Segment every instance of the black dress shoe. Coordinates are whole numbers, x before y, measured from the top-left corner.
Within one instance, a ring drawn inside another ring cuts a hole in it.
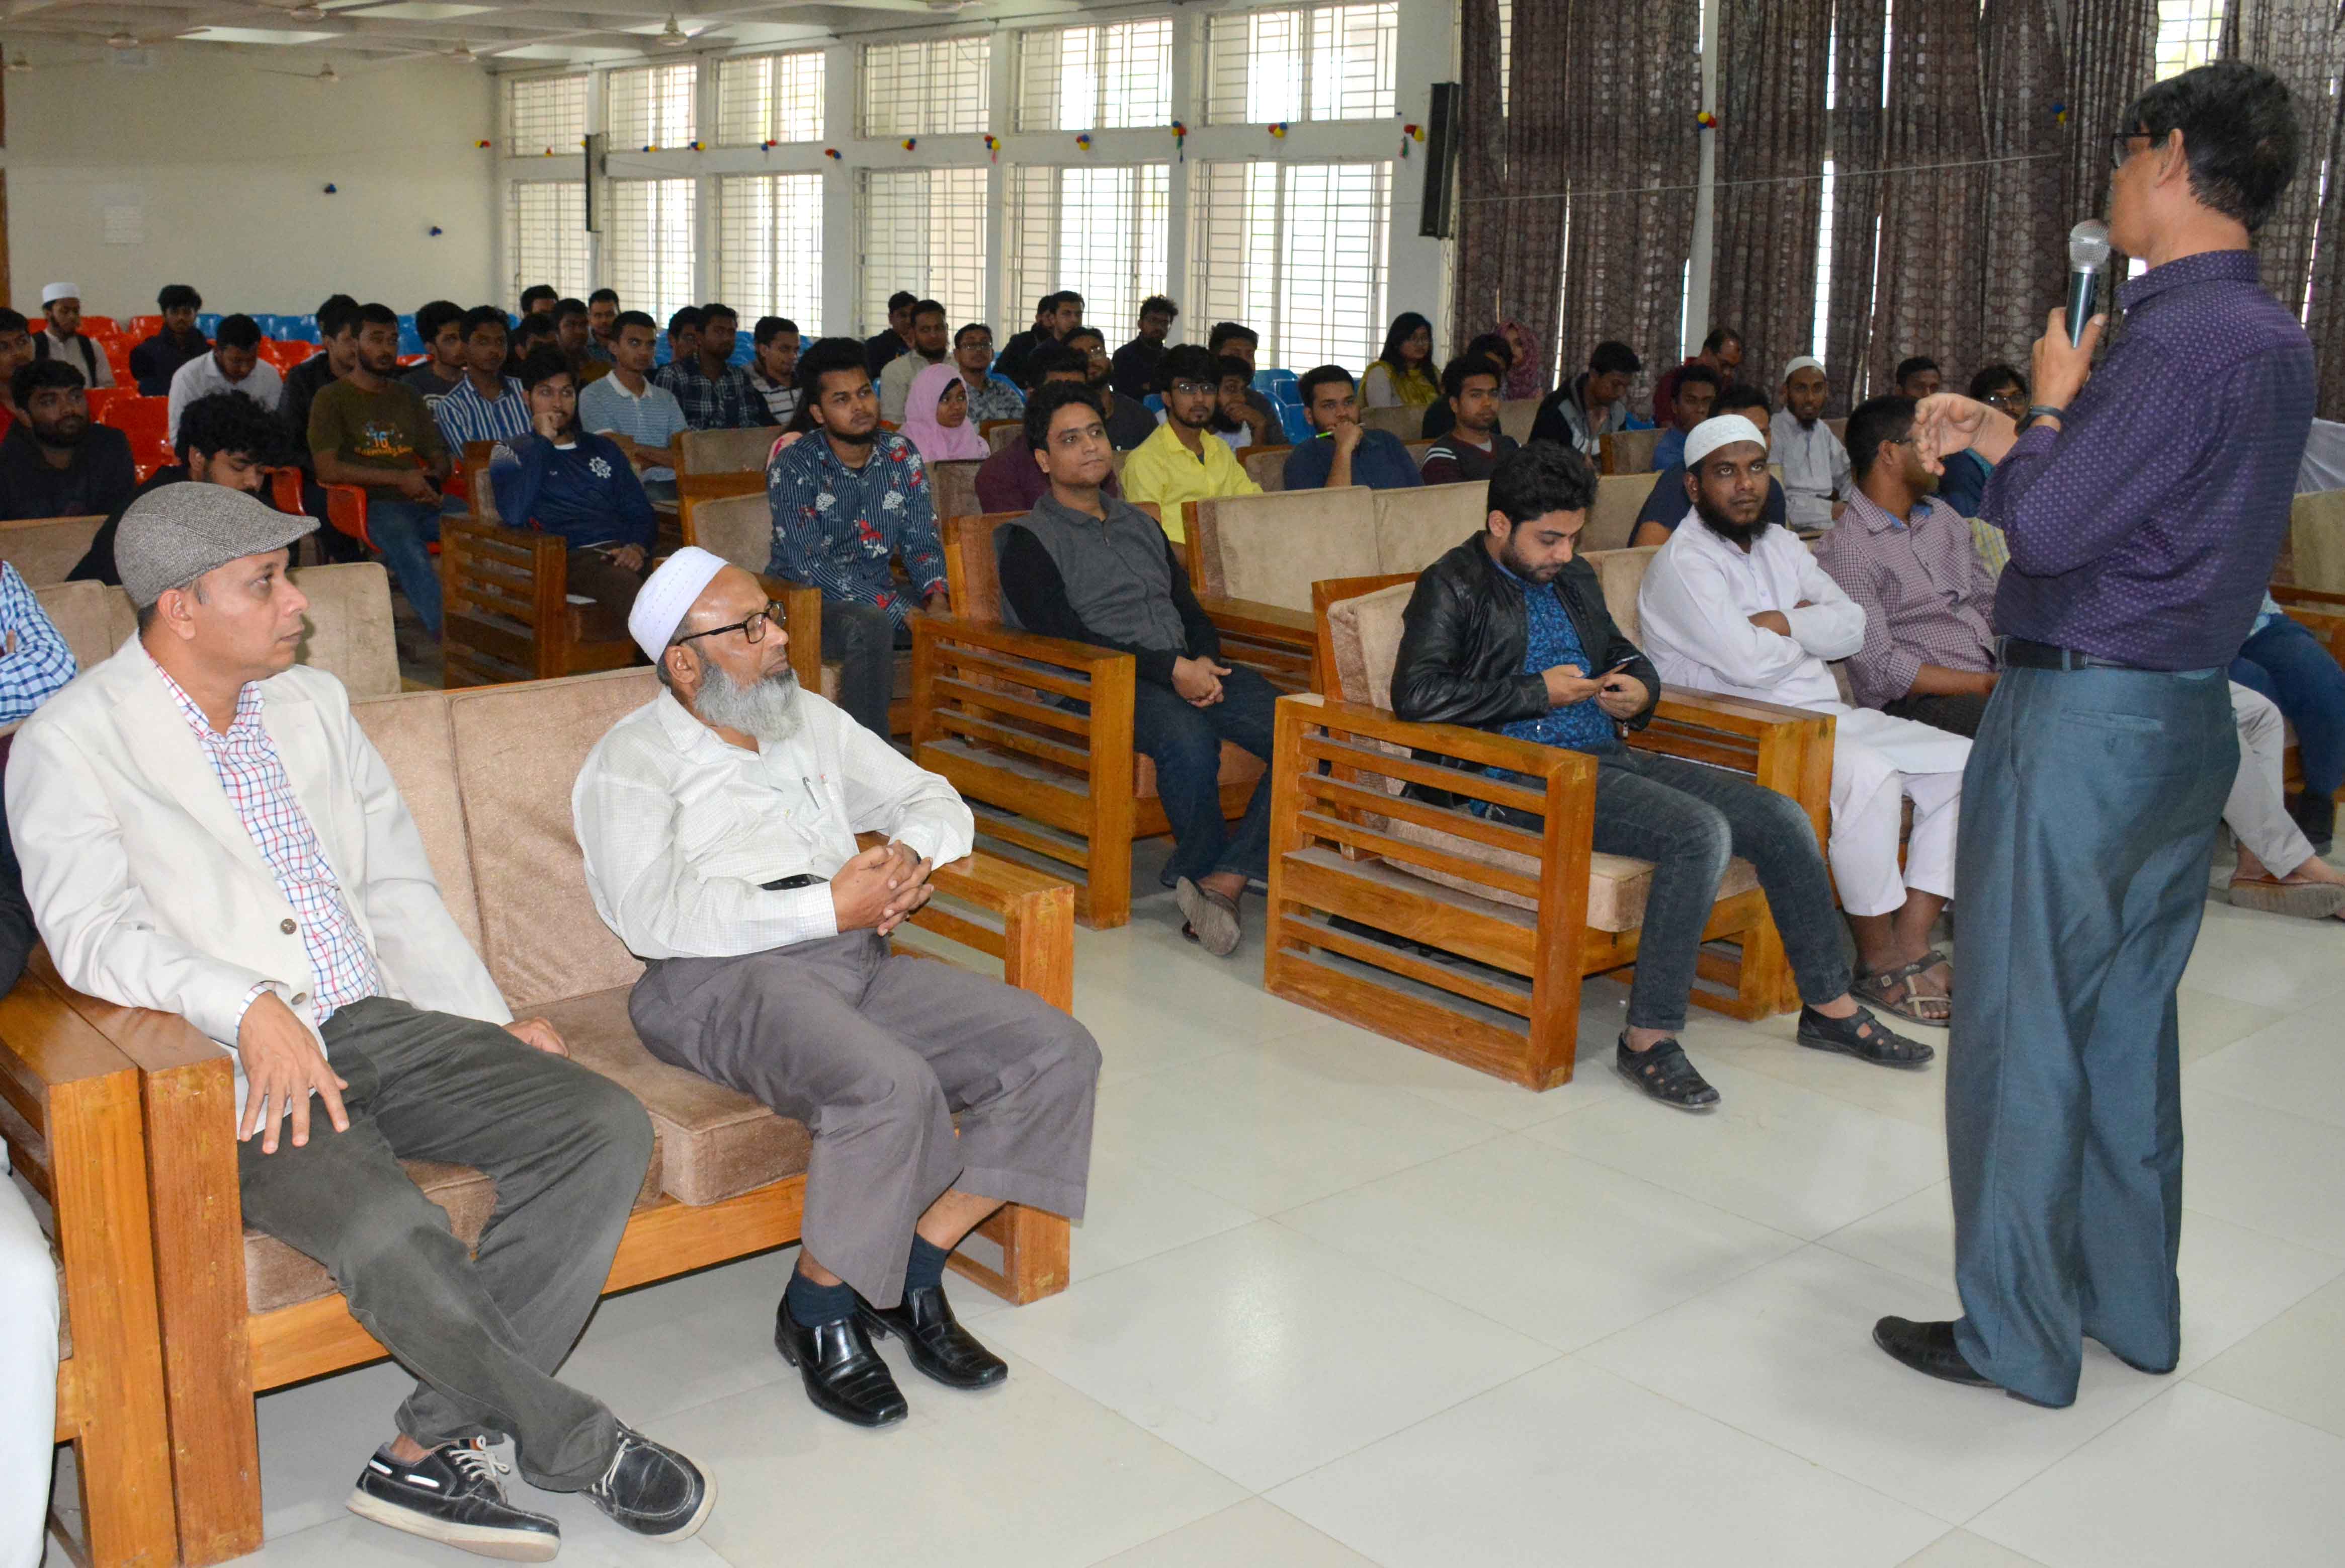
[[[858,1298],[858,1316],[871,1334],[901,1338],[915,1368],[933,1380],[958,1390],[977,1390],[999,1384],[1006,1379],[1008,1367],[959,1324],[940,1285],[907,1289],[899,1306],[881,1309]]]
[[[1995,1388],[1999,1386],[1973,1369],[1959,1348],[1951,1321],[1915,1322],[1890,1315],[1878,1320],[1873,1332],[1875,1344],[1894,1359],[1912,1369],[1940,1380],[1969,1387]]]
[[[555,1558],[560,1547],[560,1527],[554,1519],[512,1506],[496,1477],[508,1468],[497,1461],[483,1442],[452,1441],[431,1450],[421,1461],[409,1465],[393,1459],[387,1445],[371,1458],[345,1505],[352,1513],[401,1531],[477,1554],[514,1562],[543,1563]]]
[[[909,1410],[887,1367],[873,1348],[859,1319],[853,1316],[809,1328],[797,1324],[784,1304],[777,1308],[776,1345],[786,1360],[799,1369],[809,1398],[817,1409],[855,1425],[876,1428],[903,1420]]]

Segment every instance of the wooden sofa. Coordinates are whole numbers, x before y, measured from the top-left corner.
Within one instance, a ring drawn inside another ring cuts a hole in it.
[[[781,433],[770,426],[684,432],[675,438],[678,526],[689,531],[695,507],[703,501],[764,493],[765,471],[774,443]]]
[[[1132,840],[1170,832],[1150,759],[1133,750],[1132,716],[1136,669],[1132,656],[1095,646],[1030,635],[1004,624],[993,544],[995,530],[1025,515],[1012,513],[947,519],[944,535],[953,615],[914,619],[912,744],[915,761],[950,780],[973,809],[981,836],[1080,873],[1075,906],[1078,917],[1095,929],[1123,925],[1130,918]],[[1241,817],[1264,769],[1259,759],[1224,743],[1219,779],[1223,813]]]
[[[570,789],[584,754],[611,724],[657,693],[653,672],[642,669],[487,689],[417,693],[354,705],[413,812],[445,901],[516,1012],[551,1017],[580,1062],[619,1081],[644,1100],[659,1136],[651,1169],[605,1288],[614,1291],[796,1241],[802,1210],[807,1132],[743,1095],[656,1061],[638,1044],[627,1021],[626,993],[641,969],[594,912],[571,823]],[[58,987],[58,1005],[36,1017],[7,1013],[9,1048],[29,1061],[76,1036],[117,1051],[136,1065],[145,1106],[148,1186],[181,1562],[204,1565],[258,1548],[261,1520],[253,1395],[382,1357],[316,1263],[241,1225],[238,1191],[229,1056],[178,1017],[115,1006]],[[1071,895],[1063,881],[975,856],[938,871],[939,899],[918,917],[919,926],[1001,960],[1006,978],[1063,1008],[1071,1004]],[[1006,1298],[1026,1302],[1066,1285],[1069,1228],[1062,1217],[1013,1207],[991,1218],[954,1267]],[[476,1237],[494,1202],[490,1182],[464,1167],[411,1162],[410,1171],[467,1239]]]
[[[105,519],[102,515],[0,521],[0,559],[14,566],[28,586],[36,588],[62,582],[87,551]]]
[[[438,564],[442,591],[443,684],[452,687],[551,678],[626,667],[638,653],[630,638],[590,639],[568,592],[568,547],[561,535],[506,525],[498,512],[487,464],[484,461],[469,470],[472,513],[467,519],[443,519]]]
[[[1583,978],[1633,965],[1651,865],[1592,850],[1595,759],[1462,727],[1403,723],[1390,710],[1390,682],[1411,584],[1406,581],[1328,605],[1329,694],[1281,698],[1276,733],[1265,986],[1274,993],[1536,1090],[1556,1086],[1573,1075]],[[1664,691],[1656,718],[1630,745],[1742,771],[1799,800],[1824,837],[1834,723],[1830,716],[1760,703]],[[1705,931],[1693,1001],[1738,1018],[1753,1018],[1796,1005],[1792,978],[1751,866],[1734,860]],[[1622,550],[1592,556],[1615,619],[1634,637],[1636,591],[1650,550]],[[1503,824],[1398,794],[1409,782],[1543,817],[1543,831]],[[1490,766],[1528,777],[1529,788],[1480,772]],[[1427,759],[1436,756],[1473,765],[1464,771]],[[1389,934],[1399,945],[1361,933],[1361,925]]]

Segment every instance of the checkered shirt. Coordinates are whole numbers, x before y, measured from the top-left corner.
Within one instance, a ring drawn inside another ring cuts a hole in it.
[[[312,972],[315,1023],[321,1025],[340,1007],[381,993],[380,968],[367,939],[351,913],[262,719],[263,698],[258,683],[248,683],[239,692],[235,718],[226,735],[216,732],[200,708],[158,664],[156,668],[187,722],[236,813],[294,911]]]
[[[13,565],[0,563],[0,647],[11,636],[14,644],[0,660],[0,724],[23,719],[76,676],[77,664],[69,647]]]
[[[776,423],[766,400],[742,367],[726,365],[719,377],[707,377],[695,360],[672,361],[654,374],[653,382],[675,395],[691,428],[697,430],[745,428]]]

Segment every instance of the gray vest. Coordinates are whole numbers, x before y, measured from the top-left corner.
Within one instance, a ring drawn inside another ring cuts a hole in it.
[[[1047,493],[1022,522],[1046,550],[1060,572],[1070,604],[1083,623],[1101,636],[1136,647],[1186,653],[1185,628],[1172,596],[1172,569],[1161,524],[1125,501],[1104,496],[1105,522],[1067,509]],[[1003,616],[1015,626],[1015,613],[1004,597]],[[1005,530],[995,534],[997,563]]]

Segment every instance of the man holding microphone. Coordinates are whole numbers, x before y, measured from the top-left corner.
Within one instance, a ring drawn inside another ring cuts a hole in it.
[[[1962,1318],[1951,1323],[1881,1319],[1875,1343],[1914,1370],[2058,1408],[2075,1400],[2086,1337],[2143,1372],[2168,1372],[2178,1361],[2182,1148],[2176,989],[2201,921],[2211,847],[2238,757],[2225,672],[2254,621],[2283,533],[2314,401],[2313,354],[2300,325],[2260,288],[2250,239],[2297,169],[2299,125],[2287,88],[2262,67],[2227,60],[2148,88],[2112,129],[2111,243],[2149,269],[2118,291],[2127,330],[2096,375],[2090,362],[2106,319],[2097,315],[2073,346],[2060,310],[2033,352],[2036,404],[2021,422],[1959,395],[1923,401],[1914,431],[1927,466],[1971,448],[1995,464],[1982,509],[2011,545],[1993,617],[2005,667],[1969,757],[1956,877],[1964,990],[1949,1051],[1947,1118]]]

